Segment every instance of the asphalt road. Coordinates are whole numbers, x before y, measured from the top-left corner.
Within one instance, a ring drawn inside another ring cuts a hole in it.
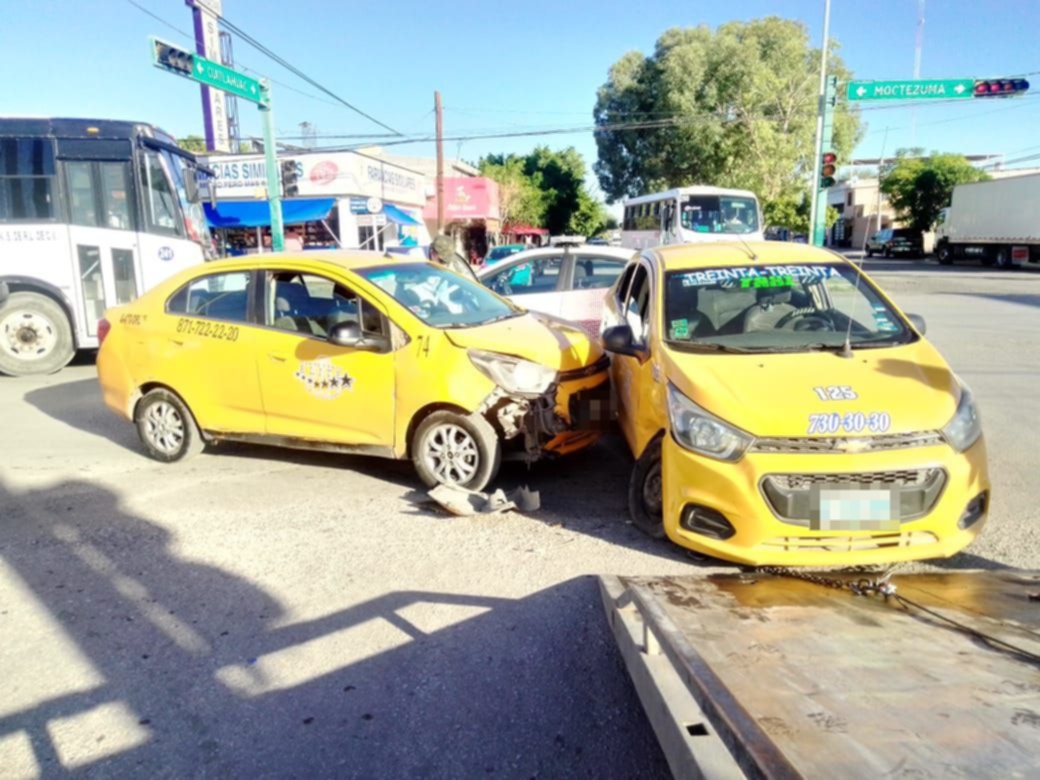
[[[160,466],[139,454],[133,429],[103,408],[89,359],[53,377],[0,381],[0,662],[0,777],[55,776],[76,772],[108,777],[664,777],[668,770],[609,634],[593,575],[690,573],[699,567],[665,542],[650,542],[626,523],[625,488],[631,461],[616,439],[554,466],[504,466],[498,486],[526,484],[541,491],[543,510],[531,516],[455,519],[408,503],[417,483],[408,464],[258,448],[222,447],[182,466]],[[1040,567],[1039,459],[1031,424],[1040,418],[1040,273],[876,262],[867,264],[905,309],[927,317],[930,336],[977,393],[989,441],[994,498],[989,527],[973,547],[941,567]]]

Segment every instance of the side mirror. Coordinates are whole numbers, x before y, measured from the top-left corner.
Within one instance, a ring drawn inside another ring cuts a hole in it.
[[[384,336],[368,334],[363,334],[359,323],[352,321],[338,323],[333,326],[326,337],[328,342],[337,346],[375,352],[386,352],[390,346],[390,340]]]
[[[915,314],[906,314],[907,318],[914,327],[922,336],[926,334],[926,321],[922,316]]]
[[[616,354],[634,356],[638,357],[640,353],[634,344],[634,337],[630,326],[626,324],[609,327],[604,331],[602,338],[604,349],[608,352]]]

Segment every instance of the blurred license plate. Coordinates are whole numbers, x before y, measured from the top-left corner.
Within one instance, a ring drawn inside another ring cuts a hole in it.
[[[816,497],[812,520],[812,530],[870,531],[899,530],[899,520],[893,518],[893,496],[890,490],[866,489],[854,485],[837,489],[820,490]]]

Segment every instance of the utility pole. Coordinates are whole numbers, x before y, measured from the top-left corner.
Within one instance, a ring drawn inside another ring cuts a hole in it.
[[[818,205],[820,194],[821,159],[823,153],[824,119],[827,108],[826,102],[828,45],[829,41],[830,0],[825,0],[825,5],[818,99],[818,110],[813,169],[811,184],[810,230],[809,240],[811,244],[819,246],[823,243],[823,226],[819,224]]]
[[[435,90],[436,151],[437,165],[436,187],[437,207],[437,230],[439,234],[443,233],[445,208],[444,197],[444,164],[443,141],[443,112],[440,92]]]
[[[264,143],[267,195],[270,213],[270,222],[272,241],[272,250],[276,252],[284,251],[284,228],[281,199],[281,189],[280,172],[278,166],[274,124],[269,83],[267,79],[260,79],[262,101],[259,107],[261,114]]]

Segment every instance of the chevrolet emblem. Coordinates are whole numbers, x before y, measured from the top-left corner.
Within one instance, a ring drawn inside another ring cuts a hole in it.
[[[869,439],[839,439],[835,441],[835,449],[840,452],[851,454],[857,454],[869,450],[871,445]]]

